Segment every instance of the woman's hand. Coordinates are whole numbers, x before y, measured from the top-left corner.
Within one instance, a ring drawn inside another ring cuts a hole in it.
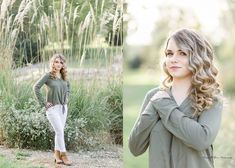
[[[52,108],[53,104],[49,102],[47,102],[46,109],[47,111],[51,106]]]
[[[169,94],[165,91],[159,91],[151,98],[151,102],[152,101],[162,98],[170,98]]]

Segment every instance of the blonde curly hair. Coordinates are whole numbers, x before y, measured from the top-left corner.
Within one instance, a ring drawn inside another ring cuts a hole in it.
[[[166,47],[167,48],[168,43],[171,38],[173,38],[178,46],[180,48],[186,51],[188,51],[189,55],[189,69],[192,74],[192,81],[191,79],[192,84],[190,89],[190,93],[192,102],[192,107],[194,110],[193,117],[197,117],[201,115],[204,110],[209,109],[212,105],[214,100],[218,98],[218,93],[220,93],[219,86],[216,80],[216,78],[218,71],[214,65],[213,62],[214,55],[213,50],[210,44],[205,38],[194,31],[189,29],[180,29],[172,34],[167,40]],[[163,82],[163,86],[169,88],[168,84],[172,82],[173,78],[169,73],[166,68],[166,64],[164,62],[163,66],[163,70],[167,75]]]
[[[49,72],[50,74],[50,78],[55,79],[56,79],[56,70],[54,66],[54,63],[57,58],[61,58],[59,59],[63,62],[63,66],[60,71],[62,79],[66,81],[67,79],[67,72],[66,61],[64,55],[62,54],[56,53],[58,54],[54,54],[50,60],[50,72]]]

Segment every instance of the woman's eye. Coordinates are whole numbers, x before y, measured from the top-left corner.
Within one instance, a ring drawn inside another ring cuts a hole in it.
[[[188,55],[184,52],[180,52],[180,55],[182,56],[186,56]]]
[[[167,53],[164,55],[168,56],[172,56],[174,54],[172,53]]]

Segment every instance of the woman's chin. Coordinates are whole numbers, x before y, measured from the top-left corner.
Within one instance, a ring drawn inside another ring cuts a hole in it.
[[[182,79],[190,77],[188,75],[176,74],[171,74],[172,77],[175,78]]]

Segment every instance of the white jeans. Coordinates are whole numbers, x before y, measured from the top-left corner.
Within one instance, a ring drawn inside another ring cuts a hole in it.
[[[67,105],[64,105],[64,114],[63,111],[63,105],[59,104],[53,106],[49,108],[48,108],[46,112],[47,118],[52,126],[55,132],[55,145],[54,149],[62,152],[66,152],[64,137],[64,129],[67,116]]]

